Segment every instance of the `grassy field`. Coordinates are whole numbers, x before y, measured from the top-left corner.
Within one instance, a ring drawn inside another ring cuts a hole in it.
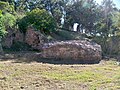
[[[6,61],[1,61],[0,64],[0,90],[120,90],[120,66],[116,64],[116,61],[111,61],[113,60],[107,61],[102,61],[98,64],[88,65],[65,65],[58,65],[43,63],[39,63],[35,62],[27,63],[24,62],[20,63],[15,63],[14,60],[10,60]]]

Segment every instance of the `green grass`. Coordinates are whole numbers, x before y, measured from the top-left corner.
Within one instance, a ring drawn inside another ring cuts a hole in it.
[[[48,85],[50,88],[51,84],[54,88],[56,84],[56,83],[60,85],[62,84],[60,83],[65,83],[66,87],[65,86],[63,90],[66,90],[67,85],[69,88],[71,85],[71,90],[79,90],[72,87],[73,84],[76,87],[82,85],[83,88],[84,84],[87,89],[84,90],[120,90],[120,66],[116,65],[116,62],[114,61],[106,61],[102,64],[96,65],[58,65],[34,63],[29,64],[21,63],[16,63],[6,62],[5,60],[4,64],[2,61],[0,64],[0,90],[4,89],[7,90],[12,90],[10,89],[16,90],[20,90],[21,86],[24,86],[25,88],[29,87],[25,90],[29,90],[29,88],[36,90],[34,84],[36,84],[40,86],[42,86],[38,89],[45,88],[45,90],[49,90]],[[80,90],[82,90],[81,88]]]
[[[112,66],[104,66],[102,67],[94,67],[90,69],[88,68],[86,68],[82,70],[77,70],[71,69],[73,70],[69,69],[71,70],[68,69],[64,71],[64,69],[62,72],[58,71],[47,71],[43,73],[42,74],[46,77],[51,79],[55,79],[65,81],[69,81],[81,83],[88,83],[88,85],[89,89],[93,90],[99,88],[103,86],[103,87],[108,88],[112,88],[110,87],[109,86],[110,83],[115,83],[114,81],[118,80],[116,81],[120,80],[120,70],[119,72],[120,67],[119,70],[117,66],[115,70],[114,68],[116,67]],[[117,87],[119,86],[115,86],[113,87]]]
[[[82,39],[82,35],[79,33],[69,31],[65,30],[58,30],[60,31],[56,31],[52,36],[54,38],[60,40],[75,40],[78,39],[76,40]]]

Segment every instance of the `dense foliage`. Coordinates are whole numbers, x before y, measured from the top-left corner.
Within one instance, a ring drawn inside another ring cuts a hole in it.
[[[55,30],[56,26],[58,27],[56,28],[63,28],[61,29],[72,31],[74,23],[78,23],[77,33],[81,33],[81,38],[83,34],[88,37],[89,37],[93,40],[101,45],[103,50],[103,53],[107,54],[111,54],[113,52],[117,53],[116,52],[113,48],[112,46],[115,40],[118,46],[119,48],[119,43],[117,43],[118,42],[120,42],[119,40],[120,36],[120,10],[117,8],[116,7],[113,1],[114,0],[103,0],[101,5],[98,4],[94,1],[96,0],[0,0],[0,10],[2,10],[2,14],[1,12],[2,19],[0,19],[1,30],[4,31],[8,29],[9,28],[16,29],[12,26],[20,27],[18,28],[24,33],[25,33],[28,26],[32,26],[33,27],[37,30],[39,30],[42,32],[50,32]],[[117,52],[119,52],[120,49],[118,48]]]
[[[11,28],[16,24],[16,20],[15,16],[9,13],[6,13],[4,14],[2,19],[5,27],[7,28]]]
[[[14,7],[15,6],[11,5],[7,2],[0,1],[0,36],[6,35],[4,34],[7,33],[7,29],[10,28],[12,28],[16,23],[16,19],[14,15],[15,14]]]
[[[55,30],[56,25],[55,21],[51,15],[45,10],[43,8],[42,10],[38,9],[35,9],[30,12],[24,17],[20,20],[18,24],[21,30],[25,33],[28,26],[31,26],[38,30],[41,30],[41,32],[50,32]]]
[[[2,18],[3,18],[2,11],[0,11],[0,37],[5,35],[6,32],[4,24]]]
[[[7,2],[1,1],[0,2],[0,10],[4,11],[2,12],[4,13],[8,12],[8,13],[16,15],[14,14],[16,14],[14,8],[14,6]]]

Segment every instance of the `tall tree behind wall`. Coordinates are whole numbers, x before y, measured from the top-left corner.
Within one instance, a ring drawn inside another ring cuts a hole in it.
[[[71,26],[75,23],[79,23],[81,25],[81,29],[82,29],[84,28],[86,33],[91,33],[91,35],[94,30],[95,30],[94,28],[94,24],[99,20],[100,16],[100,12],[99,8],[96,3],[92,0],[79,0],[75,1],[67,6],[67,10],[65,11],[67,11],[66,15],[67,15],[66,25],[64,26]]]
[[[36,8],[43,9],[47,10],[55,19],[58,24],[59,27],[61,24],[61,19],[64,13],[63,13],[65,9],[63,9],[67,6],[65,5],[70,1],[68,0],[17,0],[16,3],[16,7],[18,12],[27,12],[31,11]]]

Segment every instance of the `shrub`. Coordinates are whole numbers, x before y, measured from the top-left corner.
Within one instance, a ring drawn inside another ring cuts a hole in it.
[[[13,14],[5,13],[3,17],[2,16],[2,20],[3,22],[5,27],[8,28],[10,27],[11,28],[16,24],[16,20],[15,16],[11,15]]]
[[[39,30],[46,33],[50,32],[55,30],[56,24],[54,19],[46,10],[42,9],[43,10],[37,9],[35,9],[30,12],[18,22],[18,27],[19,25],[20,31],[21,29],[23,33],[25,33],[27,29],[28,26],[31,26],[38,30]]]
[[[4,13],[9,12],[7,13],[16,14],[14,8],[14,6],[9,4],[8,2],[0,1],[0,10],[4,11],[2,12]]]
[[[12,51],[24,51],[31,50],[31,47],[27,44],[23,42],[21,42],[17,41],[19,42],[14,42],[10,49]]]
[[[2,11],[0,11],[0,40],[1,38],[1,37],[5,35],[6,32],[4,24],[2,18],[3,18]]]
[[[27,44],[26,43],[17,41],[18,42],[14,42],[10,48],[4,46],[3,48],[5,52],[10,52],[23,51],[31,51],[32,50],[31,46],[30,46]]]

